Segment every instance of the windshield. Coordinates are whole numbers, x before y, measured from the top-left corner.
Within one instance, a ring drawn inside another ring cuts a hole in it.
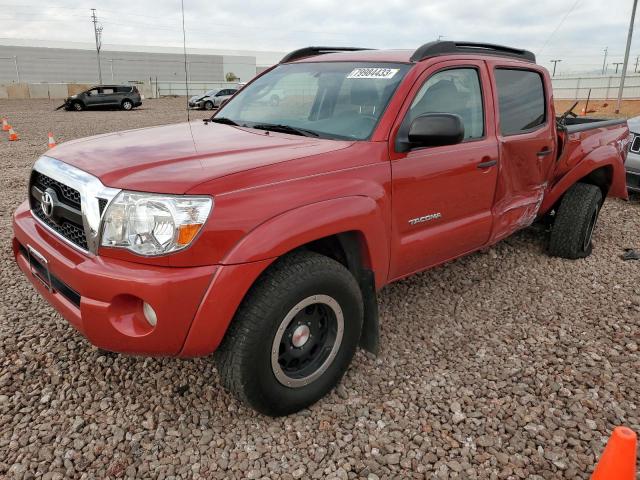
[[[242,89],[215,115],[216,119],[225,119],[242,126],[266,129],[285,126],[323,138],[365,140],[371,135],[395,90],[411,65],[392,63],[349,62],[319,62],[315,63],[297,63],[280,65]]]

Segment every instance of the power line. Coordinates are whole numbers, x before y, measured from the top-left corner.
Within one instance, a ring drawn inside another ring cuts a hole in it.
[[[574,4],[572,6],[563,17],[558,24],[551,34],[547,38],[540,49],[537,53],[540,54],[546,47],[548,43],[551,39],[557,32],[563,24],[564,22],[567,18],[581,1],[582,0],[576,0]]]

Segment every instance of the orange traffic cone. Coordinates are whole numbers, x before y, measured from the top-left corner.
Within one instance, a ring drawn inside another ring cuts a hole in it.
[[[619,426],[614,429],[610,438],[594,471],[591,480],[636,480],[636,448],[637,438],[635,432],[628,428],[623,426]]]
[[[54,138],[52,132],[49,132],[48,135],[48,148],[50,149],[56,146],[56,143]]]
[[[10,126],[9,129],[9,141],[15,141],[19,140],[19,138],[18,134],[14,131],[12,126]]]
[[[6,118],[7,117],[3,117],[2,120],[2,130],[5,131],[9,131],[10,127]]]

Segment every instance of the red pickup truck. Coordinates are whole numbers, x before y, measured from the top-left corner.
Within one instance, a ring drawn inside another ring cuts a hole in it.
[[[414,51],[311,47],[293,52],[241,90],[209,120],[141,129],[76,140],[57,146],[35,162],[29,185],[29,199],[15,211],[13,247],[17,263],[43,296],[80,332],[99,348],[134,354],[189,357],[213,354],[224,386],[257,410],[270,415],[287,414],[312,404],[338,383],[359,346],[376,353],[379,341],[376,294],[384,285],[486,247],[543,218],[553,222],[549,243],[550,254],[573,259],[588,256],[597,215],[606,196],[627,198],[624,165],[629,137],[626,121],[555,117],[550,76],[529,51],[485,44],[441,41],[428,43]],[[272,91],[287,93],[277,105],[270,101]]]

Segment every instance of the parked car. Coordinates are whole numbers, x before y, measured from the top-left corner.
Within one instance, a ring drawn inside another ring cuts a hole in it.
[[[310,47],[290,53],[280,63],[249,83],[210,119],[182,128],[159,126],[64,143],[37,159],[31,174],[28,198],[13,217],[13,250],[17,263],[43,297],[94,345],[107,350],[139,355],[214,356],[223,385],[256,410],[272,416],[294,412],[316,402],[339,382],[359,345],[375,354],[379,344],[377,293],[384,285],[490,246],[539,219],[551,219],[549,254],[569,259],[585,258],[592,252],[592,236],[605,196],[627,198],[624,164],[629,133],[625,120],[555,117],[550,76],[531,52],[495,45],[440,41],[425,44],[414,51]],[[264,100],[280,88],[293,100],[272,105]],[[470,284],[468,294],[482,296]]]
[[[67,98],[64,103],[58,109],[63,108],[67,110],[81,111],[88,108],[105,107],[118,107],[127,111],[142,105],[143,96],[139,92],[136,86],[128,85],[102,85],[95,86],[85,91]]]
[[[626,179],[628,190],[636,192],[640,192],[640,116],[628,119],[628,123],[630,132],[629,151],[625,165],[626,169]]]
[[[189,100],[189,107],[193,108],[209,110],[220,107],[223,103],[234,95],[239,90],[236,88],[228,88],[224,89],[216,89],[210,90],[203,94],[192,96]]]

